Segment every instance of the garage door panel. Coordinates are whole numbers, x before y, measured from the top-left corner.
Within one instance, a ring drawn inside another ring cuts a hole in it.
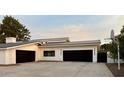
[[[16,50],[16,61],[17,63],[30,62],[35,61],[35,51],[31,51],[21,50]]]
[[[92,50],[74,50],[72,51],[63,51],[63,60],[66,61],[81,61],[84,62],[82,61],[87,62],[92,62],[92,58],[93,58],[92,54]]]

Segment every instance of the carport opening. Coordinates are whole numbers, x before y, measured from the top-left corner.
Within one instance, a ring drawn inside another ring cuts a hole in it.
[[[92,62],[93,60],[93,51],[91,50],[69,50],[67,51],[63,51],[63,60],[66,61],[74,61],[87,62]]]
[[[21,50],[16,50],[16,63],[22,63],[27,62],[31,62],[35,61],[35,51]]]
[[[107,52],[98,52],[97,55],[97,61],[100,63],[107,63]]]

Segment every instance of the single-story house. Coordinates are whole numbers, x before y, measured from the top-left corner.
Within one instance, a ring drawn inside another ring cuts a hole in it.
[[[6,39],[6,43],[4,44],[0,44],[0,64],[6,65],[7,64],[14,64],[22,62],[28,62],[35,61],[33,62],[40,61],[74,61],[91,62],[97,63],[97,51],[100,44],[100,40],[82,41],[75,41],[71,42],[68,37],[63,38],[59,38],[43,39],[31,40],[27,42],[16,42],[16,39],[13,37],[7,37]]]

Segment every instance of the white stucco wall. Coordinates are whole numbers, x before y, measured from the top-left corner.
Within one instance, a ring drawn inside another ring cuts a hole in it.
[[[118,60],[116,58],[115,62],[114,61],[112,58],[108,57],[107,58],[107,63],[112,63],[118,63]],[[120,63],[124,63],[124,60],[120,59]]]
[[[16,54],[15,49],[7,49],[5,52],[5,64],[16,64]]]
[[[117,63],[118,61],[119,60],[115,59],[115,62],[114,61],[110,56],[110,54],[111,53],[107,52],[107,63],[112,63]],[[120,63],[124,63],[124,60],[120,59]]]
[[[0,50],[0,64],[4,65],[9,64],[16,64],[16,58],[15,53],[15,49],[8,49],[6,50]]]
[[[80,47],[67,47],[57,48],[59,47],[55,48],[43,48],[42,51],[42,59],[40,60],[48,60],[51,61],[49,60],[63,61],[63,51],[66,50],[93,50],[93,62],[96,63],[97,61],[97,46],[84,46]],[[48,51],[48,50],[52,51],[55,50],[55,56],[53,57],[44,57],[43,52],[44,51]]]
[[[42,55],[42,59],[40,60],[45,60],[52,61],[50,60],[55,61],[53,60],[58,61],[63,61],[63,54],[61,48],[46,48],[41,51]],[[55,56],[53,57],[44,57],[43,52],[45,51],[55,51]]]
[[[0,64],[5,64],[5,50],[0,50]]]

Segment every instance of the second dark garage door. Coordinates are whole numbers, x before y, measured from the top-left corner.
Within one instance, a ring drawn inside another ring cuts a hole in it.
[[[88,62],[92,62],[93,61],[93,57],[92,53],[93,55],[92,50],[70,50],[72,51],[68,50],[70,51],[63,51],[63,60],[66,61],[77,61]]]
[[[21,50],[16,50],[16,63],[30,62],[35,61],[35,51],[31,51]]]

